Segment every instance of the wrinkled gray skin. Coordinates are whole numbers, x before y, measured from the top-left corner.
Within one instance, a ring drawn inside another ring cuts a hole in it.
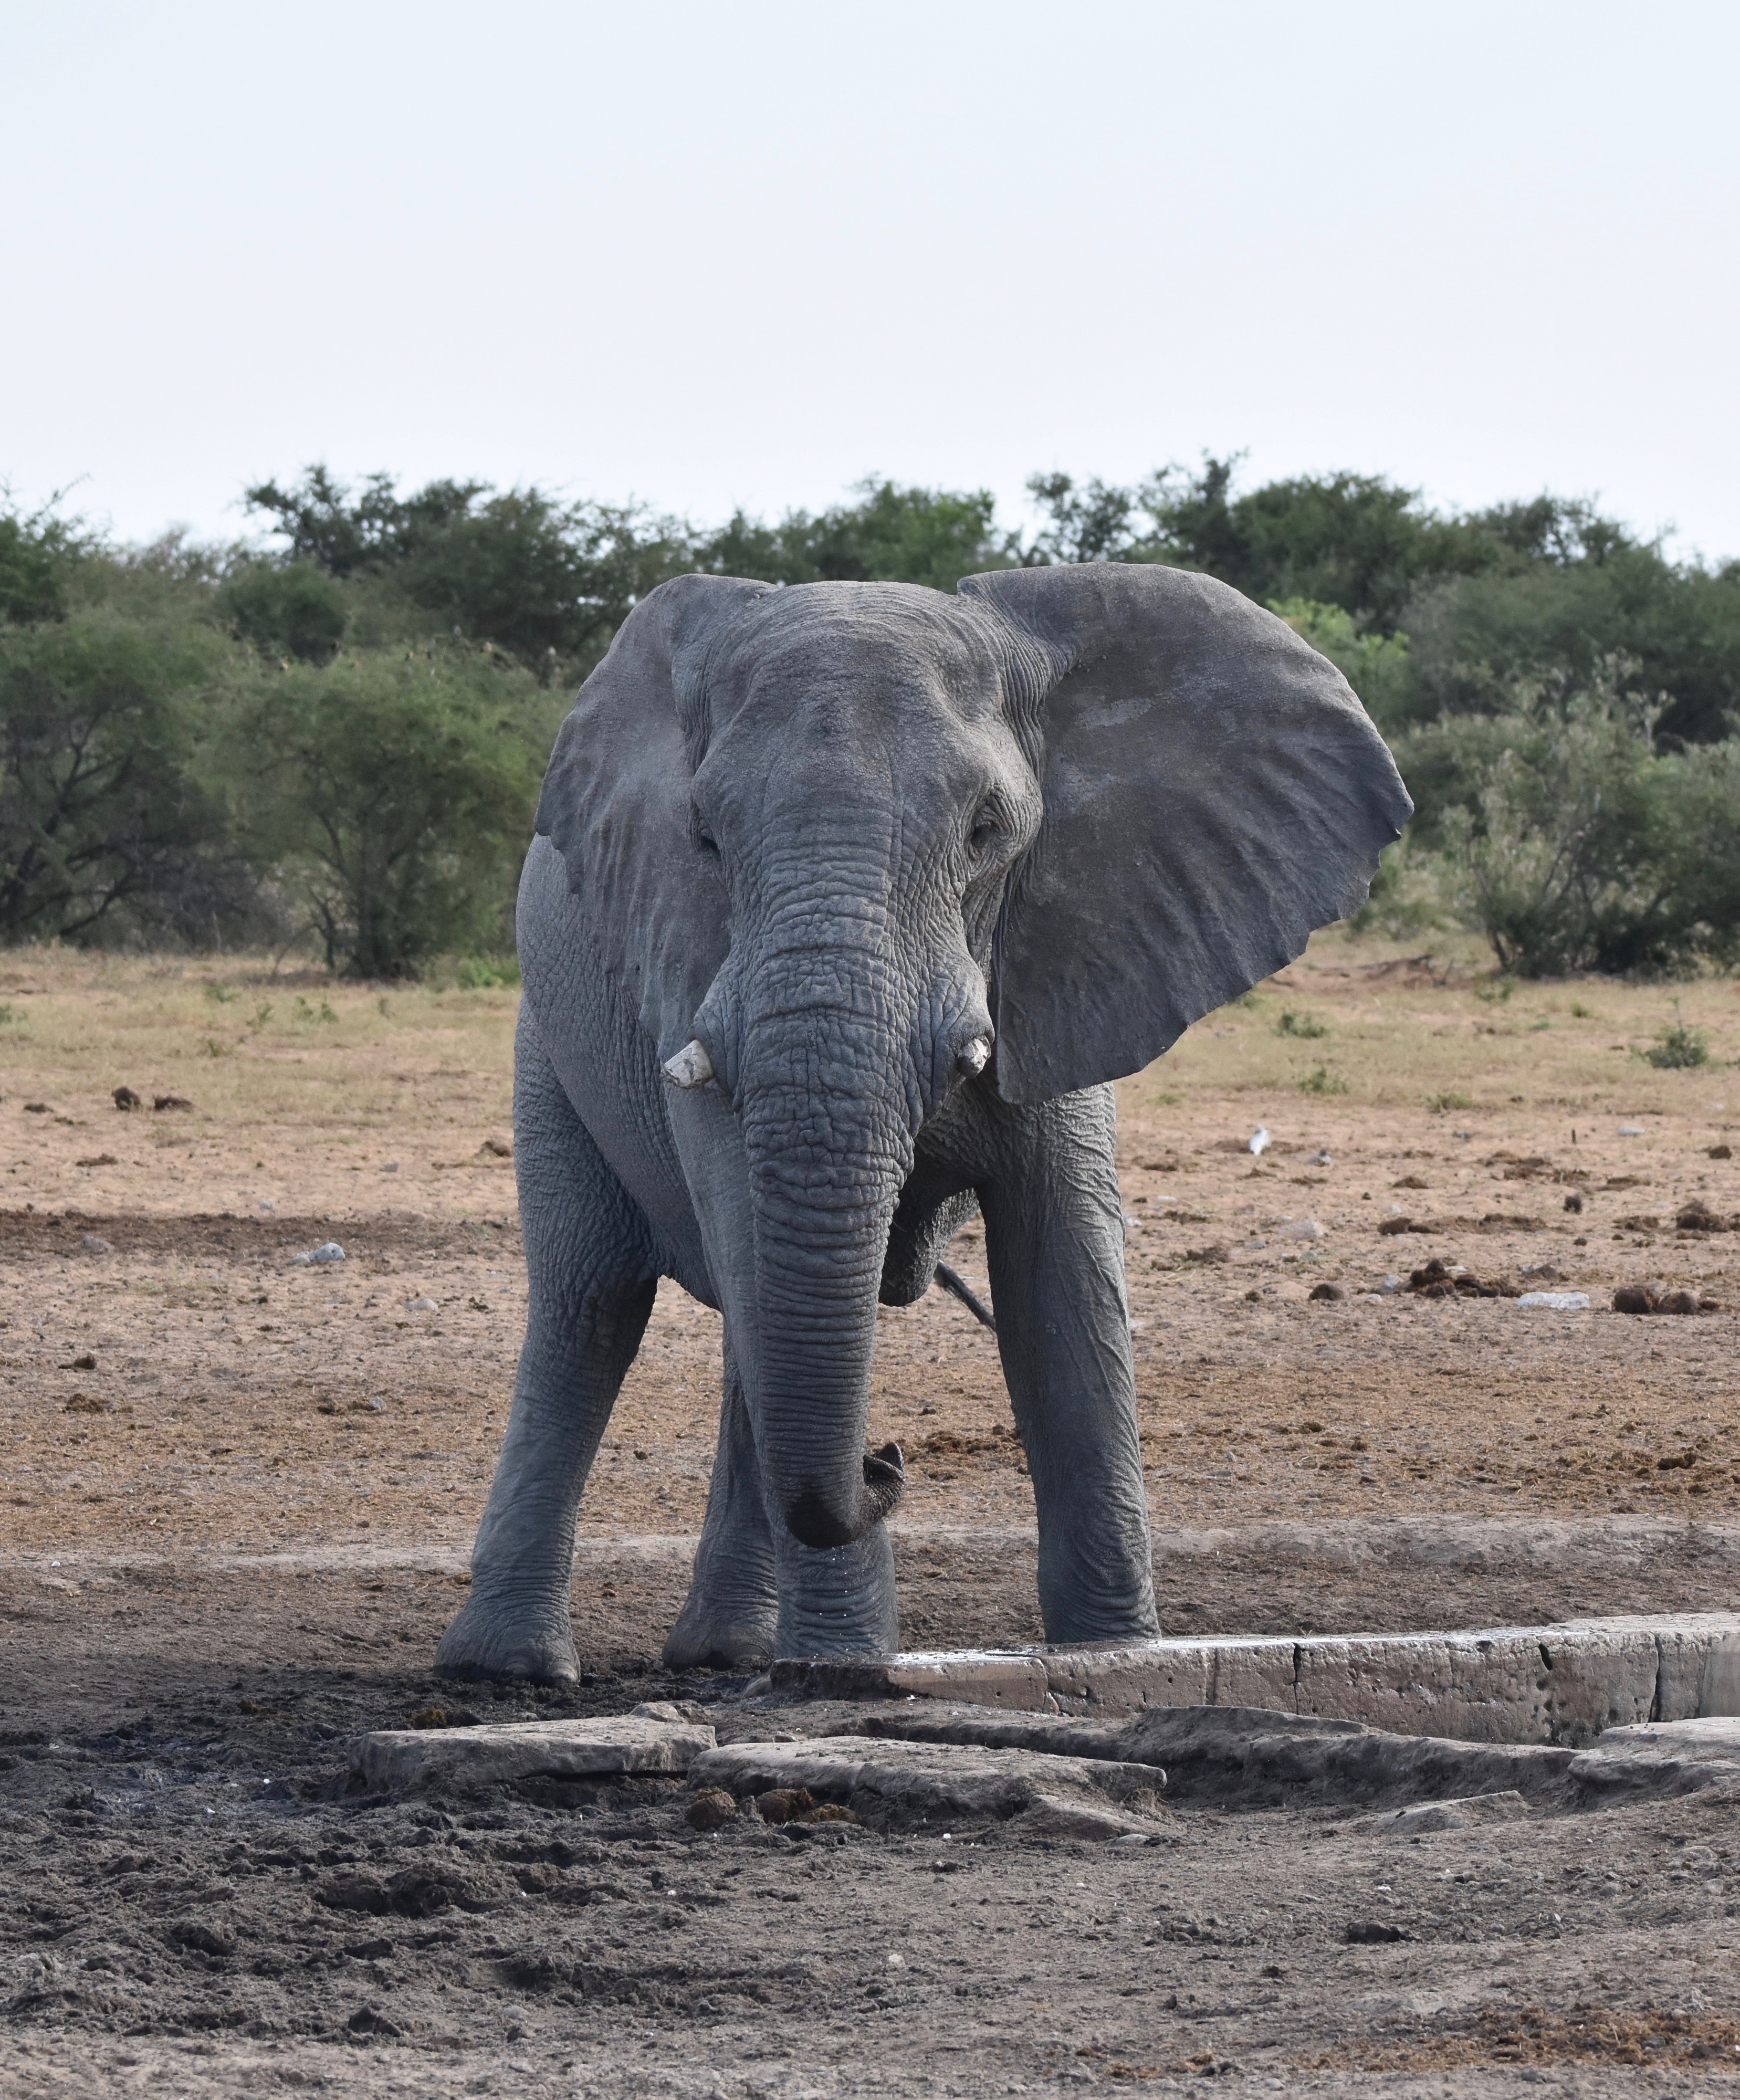
[[[560,1682],[577,1671],[569,1595],[578,1498],[664,1276],[723,1315],[726,1384],[710,1497],[688,1598],[665,1649],[673,1667],[895,1647],[898,1617],[886,1518],[904,1485],[899,1447],[865,1450],[877,1304],[912,1303],[964,1220],[982,1211],[1001,1358],[1037,1501],[1043,1621],[1053,1642],[1150,1635],[1156,1631],[1115,1169],[1112,1079],[1144,1066],[1193,1021],[1297,955],[1312,929],[1354,908],[1410,807],[1386,750],[1337,672],[1278,620],[1212,580],[1163,568],[1098,566],[969,578],[955,598],[912,586],[677,579],[642,602],[581,695],[553,757],[518,906],[524,996],[516,1058],[515,1146],[530,1283],[529,1320],[509,1427],[475,1551],[471,1595],[439,1647],[452,1672]],[[717,1076],[684,1090],[660,1067],[693,1038]],[[994,1059],[976,1076],[962,1053],[989,1036]]]

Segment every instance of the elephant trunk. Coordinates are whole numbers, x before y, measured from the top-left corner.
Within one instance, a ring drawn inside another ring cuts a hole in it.
[[[913,1154],[903,1079],[908,1048],[858,1012],[808,1004],[745,1030],[737,1100],[749,1168],[758,1343],[755,1396],[765,1476],[772,1503],[800,1544],[819,1550],[852,1544],[892,1511],[905,1485],[899,1445],[865,1451],[878,1290],[893,1214]]]

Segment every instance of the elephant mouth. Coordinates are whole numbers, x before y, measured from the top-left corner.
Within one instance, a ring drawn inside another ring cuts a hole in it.
[[[787,1526],[800,1544],[814,1550],[827,1550],[853,1544],[876,1524],[889,1516],[899,1503],[906,1485],[903,1454],[898,1443],[889,1442],[873,1452],[865,1453],[862,1463],[864,1498],[855,1522],[844,1519],[837,1506],[816,1482],[806,1482],[786,1511]]]

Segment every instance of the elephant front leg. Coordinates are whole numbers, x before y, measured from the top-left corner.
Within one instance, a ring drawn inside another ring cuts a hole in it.
[[[473,1552],[471,1595],[439,1644],[435,1666],[451,1675],[570,1682],[579,1674],[569,1611],[577,1504],[620,1388],[640,1343],[657,1288],[642,1219],[567,1101],[523,1012],[515,1070],[516,1162],[528,1268],[528,1316],[509,1423]]]
[[[1149,1527],[1136,1414],[1111,1090],[1108,1086],[999,1115],[1001,1162],[996,1180],[981,1189],[1000,1351],[1035,1491],[1039,1535],[1039,1591],[1046,1638],[1052,1643],[1153,1637],[1157,1632]]]
[[[663,1660],[670,1669],[731,1669],[765,1664],[775,1653],[778,1610],[775,1547],[763,1498],[750,1418],[735,1361],[727,1338],[719,1434],[702,1535],[696,1551],[687,1599],[664,1648]]]
[[[650,1282],[618,1301],[575,1307],[566,1317],[533,1316],[522,1356],[509,1424],[473,1551],[471,1595],[439,1643],[435,1667],[450,1676],[523,1679],[543,1683],[572,1682],[580,1674],[569,1611],[576,1524],[579,1499],[616,1396],[649,1317],[656,1286]]]
[[[885,1528],[880,1524],[853,1546],[821,1552],[804,1548],[767,1514],[749,1406],[728,1339],[724,1401],[707,1513],[687,1600],[663,1651],[667,1667],[729,1669],[762,1665],[777,1656],[850,1652],[892,1652],[899,1644],[894,1563]]]

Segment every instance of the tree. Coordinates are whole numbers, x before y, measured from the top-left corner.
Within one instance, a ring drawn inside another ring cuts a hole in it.
[[[67,610],[67,572],[71,560],[86,544],[77,528],[55,515],[52,503],[27,516],[10,507],[0,510],[0,620],[23,624],[60,620]]]
[[[204,622],[171,611],[151,620],[99,605],[77,608],[30,628],[0,629],[0,940],[54,937],[82,941],[126,924],[179,939],[218,941],[246,932],[258,902],[246,869],[228,849],[224,811],[205,763],[210,697],[224,673],[223,640]]]
[[[228,618],[234,633],[266,655],[316,664],[329,661],[342,642],[349,619],[351,604],[341,584],[311,560],[297,559],[281,565],[259,560],[242,562],[225,579],[218,593],[219,610]]]
[[[772,526],[737,512],[725,527],[697,541],[691,565],[705,571],[792,585],[826,580],[907,581],[952,593],[961,576],[1010,565],[1016,558],[1014,536],[999,533],[995,524],[995,497],[988,492],[953,492],[908,487],[874,479],[856,484],[857,501],[816,514],[793,510]]]
[[[237,712],[232,748],[257,854],[288,883],[307,909],[330,966],[365,978],[409,977],[431,955],[495,945],[530,829],[538,783],[555,725],[549,699],[526,674],[460,644],[342,656],[325,668],[303,665],[258,677]]]
[[[1670,563],[1658,546],[1641,545],[1613,532],[1601,534],[1570,555],[1442,582],[1420,592],[1407,607],[1413,717],[1502,710],[1519,682],[1567,677],[1587,682],[1605,660],[1623,659],[1631,695],[1659,708],[1661,732],[1699,743],[1720,739],[1740,704],[1740,563],[1712,571]]]
[[[317,464],[288,488],[267,482],[245,492],[250,507],[271,515],[286,544],[280,566],[286,577],[314,571],[359,589],[370,583],[423,614],[420,639],[442,632],[501,648],[544,679],[598,656],[639,595],[691,563],[686,527],[633,505],[563,504],[537,487],[497,492],[481,482],[439,480],[401,497],[388,474],[369,475],[356,492]]]

